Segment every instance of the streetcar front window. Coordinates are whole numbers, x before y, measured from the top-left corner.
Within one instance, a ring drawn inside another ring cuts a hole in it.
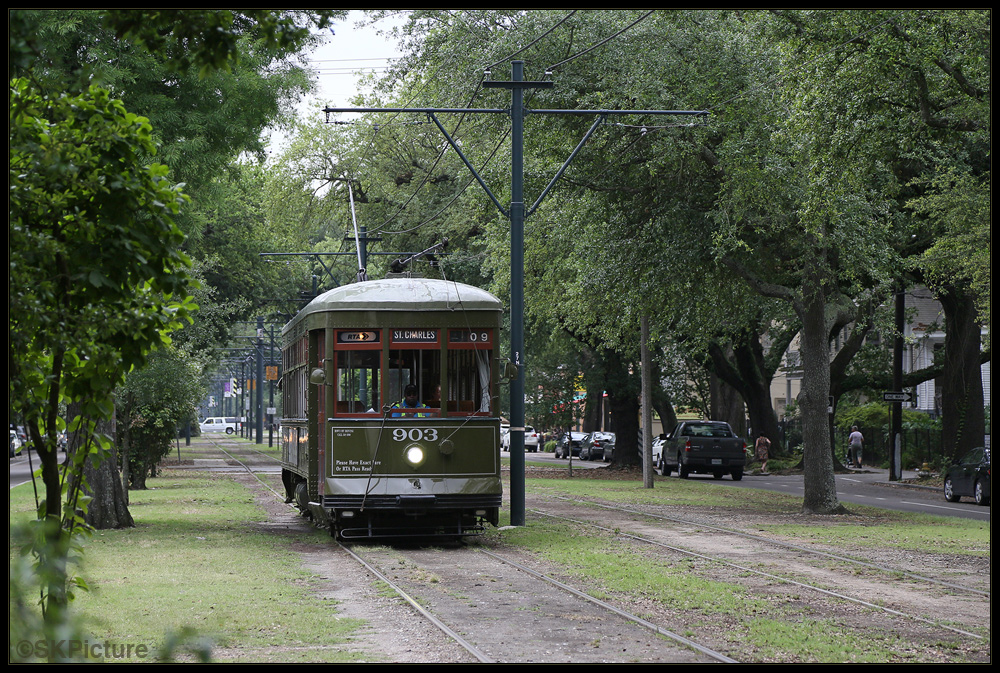
[[[337,414],[380,413],[381,403],[380,370],[381,350],[342,350],[337,352]]]
[[[440,349],[410,348],[411,349],[390,350],[390,367],[388,374],[389,399],[395,401],[399,406],[403,406],[406,399],[406,390],[411,385],[416,387],[416,403],[421,407],[428,407],[435,416],[439,412],[441,404],[440,388],[441,372],[441,356]]]

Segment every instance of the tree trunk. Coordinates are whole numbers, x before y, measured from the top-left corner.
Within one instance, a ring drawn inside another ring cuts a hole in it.
[[[770,385],[775,372],[765,364],[765,357],[759,333],[747,331],[740,335],[740,339],[734,339],[732,349],[723,350],[719,344],[712,344],[709,349],[711,369],[723,380],[739,392],[746,407],[746,414],[749,418],[752,435],[748,440],[752,440],[762,435],[772,440],[772,446],[778,448],[779,427],[770,396]],[[738,434],[747,433],[742,421],[738,426],[744,428]]]
[[[838,502],[830,444],[828,418],[828,400],[830,388],[830,360],[825,298],[818,280],[807,279],[799,312],[802,323],[801,346],[803,369],[802,392],[800,397],[803,422],[803,445],[804,489],[803,512],[823,514],[840,513],[846,511]]]
[[[608,397],[613,423],[613,430],[616,436],[614,456],[612,464],[622,466],[634,466],[640,464],[640,457],[638,451],[639,416],[640,408],[638,397],[627,387],[623,394],[613,390],[608,390]]]
[[[972,296],[961,289],[950,287],[937,294],[944,310],[946,327],[945,346],[945,365],[941,376],[942,422],[942,436],[944,455],[951,458],[960,457],[972,449],[984,445],[985,426],[984,397],[980,364],[981,352],[981,333]]]
[[[97,454],[89,455],[84,466],[83,475],[85,482],[84,492],[92,498],[88,505],[85,519],[88,524],[98,530],[134,527],[134,522],[128,509],[124,489],[118,468],[117,449],[113,440],[108,451],[100,460]],[[72,452],[89,448],[80,446],[81,436],[77,433],[71,433],[66,451]],[[114,433],[114,424],[112,419],[98,423],[97,431],[112,437]],[[73,419],[78,413],[78,405],[71,405],[67,415]]]
[[[676,412],[672,404],[672,401],[668,393],[663,389],[661,385],[655,384],[653,392],[653,407],[657,413],[661,421],[661,426],[663,434],[671,432],[678,422]]]
[[[586,433],[592,432],[599,429],[603,412],[602,406],[603,398],[603,390],[592,390],[588,389],[586,394],[584,406],[584,415],[582,421],[582,430]]]
[[[738,391],[720,378],[712,374],[710,378],[711,416],[713,420],[726,421],[738,436],[746,437],[747,426],[746,421],[746,411],[743,399]]]

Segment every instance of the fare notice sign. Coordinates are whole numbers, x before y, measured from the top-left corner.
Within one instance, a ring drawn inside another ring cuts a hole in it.
[[[887,392],[883,392],[883,401],[888,402],[908,402],[912,401],[912,397],[909,392],[897,391],[889,391]]]

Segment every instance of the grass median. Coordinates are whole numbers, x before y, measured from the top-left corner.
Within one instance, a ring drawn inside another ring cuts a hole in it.
[[[130,509],[137,524],[133,529],[95,532],[86,543],[84,566],[77,571],[93,589],[78,595],[72,606],[86,632],[103,641],[144,645],[153,652],[180,632],[211,639],[213,660],[231,662],[326,662],[373,661],[375,656],[358,650],[350,640],[364,624],[339,616],[336,603],[322,596],[315,576],[303,569],[296,543],[329,541],[327,533],[317,530],[289,536],[276,534],[260,524],[267,519],[250,490],[227,475],[169,469],[148,483],[148,491],[132,491]],[[582,534],[574,524],[545,522],[503,533],[504,542],[590,577],[596,572],[606,591],[643,594],[653,590],[652,599],[682,606],[711,620],[746,609],[728,585],[708,582],[693,588],[685,564],[673,568],[602,535]],[[787,525],[763,524],[786,539],[855,549],[866,544],[989,556],[989,523],[914,515],[853,506],[855,517],[830,517],[827,524],[801,526],[790,517]],[[801,506],[800,498],[749,489],[720,489],[706,482],[670,480],[669,487],[648,490],[635,480],[557,479],[527,479],[529,493],[563,498],[592,499],[625,505],[666,504],[683,516],[684,509],[709,507],[762,515],[793,515]],[[34,505],[29,484],[10,491],[10,520],[12,528],[31,519]],[[818,661],[886,661],[882,655],[871,659],[856,651],[848,655],[836,643],[841,634],[816,624],[817,632],[830,632],[831,650]],[[778,638],[786,625],[779,620],[765,630]],[[684,583],[670,582],[673,575],[685,576]],[[796,651],[796,645],[783,644],[778,649]],[[153,659],[133,655],[122,660]]]
[[[212,660],[253,662],[300,661],[346,662],[366,658],[348,643],[361,624],[338,616],[335,601],[321,598],[313,588],[314,577],[302,568],[301,558],[292,549],[293,540],[277,536],[254,525],[267,519],[248,489],[224,475],[179,471],[148,480],[148,490],[130,492],[130,510],[137,524],[132,529],[97,531],[85,542],[83,567],[73,571],[85,578],[92,590],[78,593],[72,607],[84,632],[96,642],[145,645],[144,651],[155,653],[181,633],[212,641]],[[30,483],[11,490],[10,517],[12,527],[31,518],[33,506]],[[328,536],[317,530],[313,535],[328,540]],[[144,657],[135,655],[123,659],[139,660]]]

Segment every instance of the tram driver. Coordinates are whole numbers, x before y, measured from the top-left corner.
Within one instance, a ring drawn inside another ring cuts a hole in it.
[[[413,410],[426,409],[431,409],[419,400],[417,386],[414,384],[407,384],[404,389],[404,399],[393,404],[391,408],[396,410],[390,416],[394,418],[403,417],[429,417],[431,413],[423,413]]]

